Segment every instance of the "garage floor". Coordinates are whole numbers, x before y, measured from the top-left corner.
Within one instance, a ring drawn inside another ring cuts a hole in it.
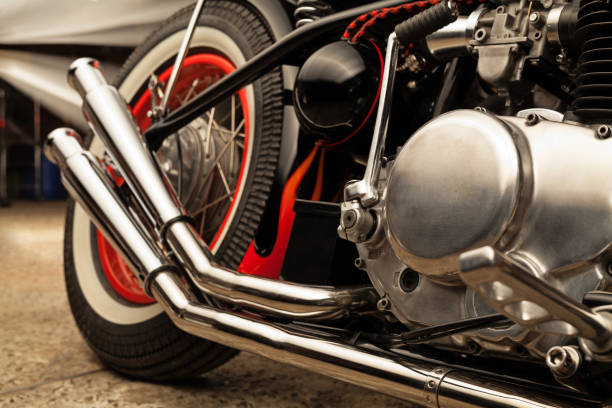
[[[14,202],[10,208],[0,208],[0,256],[3,260],[0,271],[0,407],[256,407],[408,407],[398,400],[305,371],[276,363],[245,353],[204,377],[185,384],[164,385],[139,382],[124,378],[103,367],[82,339],[71,317],[63,283],[62,252],[64,203]]]

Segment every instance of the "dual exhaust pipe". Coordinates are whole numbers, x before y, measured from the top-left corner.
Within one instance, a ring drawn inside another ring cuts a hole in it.
[[[128,205],[124,203],[97,159],[83,149],[78,135],[72,129],[58,128],[48,136],[45,145],[45,155],[62,169],[62,183],[137,275],[146,291],[157,300],[174,323],[183,330],[199,337],[323,374],[426,406],[437,407],[564,407],[595,406],[586,402],[564,401],[557,396],[536,394],[523,384],[501,384],[477,374],[432,363],[418,356],[399,351],[391,353],[371,346],[359,346],[339,337],[319,336],[216,308],[203,303],[193,294],[191,285],[182,278],[186,277],[201,293],[262,314],[294,320],[329,320],[344,317],[375,305],[377,295],[370,286],[342,289],[302,285],[242,274],[215,264],[208,248],[188,222],[185,213],[145,144],[127,106],[115,89],[107,84],[97,62],[91,59],[79,59],[71,65],[68,82],[84,97],[83,110],[97,136],[101,139],[114,163],[119,169],[135,199]],[[167,254],[171,251],[180,264],[175,264]]]

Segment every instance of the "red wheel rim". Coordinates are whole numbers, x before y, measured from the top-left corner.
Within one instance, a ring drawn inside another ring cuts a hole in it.
[[[97,231],[96,238],[101,267],[109,283],[118,295],[130,302],[138,304],[150,304],[156,301],[146,295],[139,285],[138,281],[127,265],[101,233]],[[197,93],[219,79],[235,70],[235,66],[226,58],[215,54],[203,53],[190,56],[185,59],[180,76],[171,99],[168,104],[170,109],[175,109],[180,103],[178,96],[188,89],[196,78],[202,78],[206,80],[204,87],[197,89]],[[245,172],[249,136],[249,121],[247,97],[246,90],[243,89],[237,92],[240,100],[244,119],[244,146],[239,173],[235,190],[228,210],[213,239],[209,244],[211,248],[215,246],[227,224],[232,213],[243,181],[243,176]],[[150,90],[146,89],[133,106],[132,112],[141,129],[146,130],[151,124],[151,120],[146,114],[151,108]],[[159,81],[167,81],[171,73],[172,65],[157,77]]]

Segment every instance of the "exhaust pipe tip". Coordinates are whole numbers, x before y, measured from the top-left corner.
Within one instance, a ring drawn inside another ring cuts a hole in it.
[[[49,133],[45,141],[43,150],[46,158],[58,166],[69,158],[76,154],[80,154],[83,150],[83,142],[81,136],[74,130],[70,128],[58,128]]]
[[[102,67],[99,61],[93,58],[85,57],[74,60],[68,70],[67,78],[69,85],[79,93],[81,97],[85,97],[87,93],[100,86],[105,86],[107,84]]]

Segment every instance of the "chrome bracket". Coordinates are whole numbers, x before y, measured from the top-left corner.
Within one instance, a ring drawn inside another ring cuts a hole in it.
[[[396,68],[399,52],[399,44],[393,32],[388,38],[385,58],[380,97],[377,110],[374,132],[364,176],[362,180],[354,180],[347,183],[344,189],[344,201],[359,200],[362,206],[366,208],[372,207],[380,200],[376,186],[380,172],[382,155],[383,155],[390,115]]]
[[[579,303],[535,276],[522,266],[506,255],[489,246],[462,253],[459,259],[460,276],[464,283],[475,291],[495,309],[516,323],[542,333],[577,337],[581,339],[581,345],[586,352],[604,356],[612,350],[612,313],[599,313]]]

